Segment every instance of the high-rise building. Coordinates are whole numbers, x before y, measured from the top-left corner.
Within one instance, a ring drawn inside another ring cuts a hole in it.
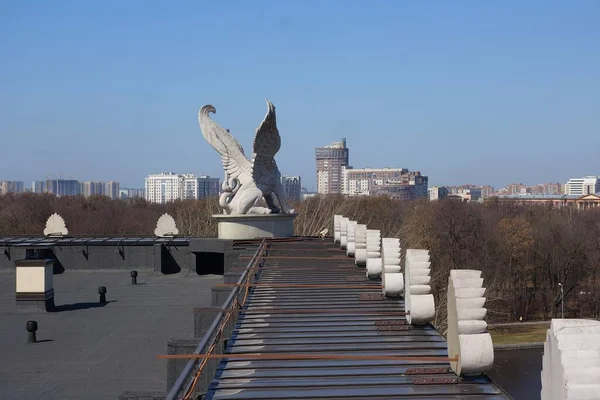
[[[45,182],[43,181],[34,181],[32,182],[32,186],[31,188],[33,193],[40,194],[44,193],[45,191]]]
[[[86,197],[96,195],[100,195],[104,196],[106,193],[106,183],[99,181],[88,181],[82,183],[82,189],[81,193]]]
[[[581,195],[600,193],[600,177],[596,176],[587,176],[582,178],[571,178],[565,186],[565,194],[570,195]]]
[[[191,174],[184,174],[182,199],[199,199],[218,196],[220,183],[218,178],[213,178],[203,175],[199,176],[195,176]]]
[[[179,199],[201,199],[201,198],[218,196],[219,192],[219,179],[206,176],[201,176],[197,177],[191,174],[160,173],[162,174],[149,175],[145,180],[145,195],[147,201],[155,203],[164,203],[173,201]]]
[[[281,176],[281,181],[288,201],[299,201],[302,199],[302,195],[301,176]]]
[[[120,185],[119,182],[114,181],[110,181],[106,183],[105,188],[105,195],[114,200],[119,198],[119,189]]]
[[[46,192],[53,194],[57,196],[73,196],[81,194],[81,186],[78,180],[51,179],[46,181],[45,188]]]
[[[429,201],[434,201],[442,199],[448,196],[448,188],[444,187],[432,186],[434,187],[429,188],[428,191]]]
[[[317,177],[317,192],[322,194],[337,193],[342,193],[343,188],[342,167],[347,167],[349,164],[349,150],[346,146],[346,139],[342,138],[340,141],[321,147],[315,148],[315,153]]]
[[[122,199],[143,198],[145,198],[145,189],[125,188],[120,188],[119,191],[119,198]]]
[[[0,194],[4,195],[10,193],[23,193],[25,190],[23,181],[0,181]]]

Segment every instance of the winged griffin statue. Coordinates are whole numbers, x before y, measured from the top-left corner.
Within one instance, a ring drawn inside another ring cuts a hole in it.
[[[225,129],[220,126],[210,118],[209,113],[216,113],[216,109],[211,105],[206,105],[201,108],[198,115],[200,127],[204,137],[212,147],[220,153],[226,177],[222,185],[223,192],[219,199],[220,206],[224,209],[224,213],[233,215],[283,213],[290,214],[295,211],[289,206],[281,181],[281,176],[274,158],[280,148],[281,140],[276,124],[275,106],[267,100],[268,112],[257,129],[254,140],[252,159],[248,160],[240,143]],[[258,206],[263,197],[269,208]]]

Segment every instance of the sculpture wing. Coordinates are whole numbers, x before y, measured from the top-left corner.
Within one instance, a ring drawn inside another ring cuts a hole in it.
[[[209,113],[216,113],[216,109],[211,105],[205,105],[199,110],[198,117],[201,130],[204,137],[212,147],[220,153],[224,169],[227,175],[232,178],[237,178],[244,172],[250,173],[251,167],[250,161],[246,157],[243,149],[239,142],[225,129],[220,126],[210,118]]]
[[[268,110],[263,120],[257,129],[253,145],[252,170],[252,175],[256,183],[264,182],[267,178],[271,177],[273,172],[278,170],[274,158],[275,154],[279,151],[281,144],[280,136],[277,128],[275,108],[273,104],[267,100]]]

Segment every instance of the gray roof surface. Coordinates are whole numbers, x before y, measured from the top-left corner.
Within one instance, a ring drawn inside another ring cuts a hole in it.
[[[168,339],[193,337],[193,307],[210,305],[212,286],[222,282],[222,276],[174,275],[153,274],[148,271],[139,271],[138,286],[132,286],[129,271],[112,272],[68,271],[54,277],[55,302],[57,306],[72,304],[71,309],[59,312],[39,314],[19,314],[14,311],[15,273],[0,273],[0,399],[116,399],[124,390],[166,390],[166,360],[156,359],[157,354],[165,354]],[[38,343],[28,345],[25,327],[27,320],[37,320],[39,327],[37,334]],[[108,304],[98,308],[98,286],[106,286]]]
[[[458,398],[497,400],[511,398],[485,375],[473,378],[457,377],[449,368],[447,345],[443,337],[430,325],[409,326],[403,313],[405,300],[385,298],[381,296],[380,282],[366,280],[364,269],[355,268],[353,261],[330,241],[307,240],[287,243],[271,243],[271,249],[257,281],[261,286],[253,288],[226,349],[227,353],[235,354],[237,358],[223,359],[207,394],[207,400],[226,399],[371,399],[421,398],[425,399]],[[265,355],[278,355],[286,359],[255,359]],[[381,356],[400,356],[412,359],[381,359]],[[334,287],[313,286],[322,284],[342,286]],[[362,356],[363,359],[349,359],[344,357]],[[280,285],[296,285],[287,288]],[[314,359],[323,355],[326,359]]]
[[[34,236],[0,236],[0,246],[35,247],[42,247],[54,245],[66,246],[81,245],[96,245],[94,246],[109,245],[142,246],[151,246],[157,243],[166,243],[176,245],[185,246],[189,245],[190,237],[183,236],[179,236],[171,238],[160,238],[153,236],[149,237],[109,236],[76,236],[56,237]]]

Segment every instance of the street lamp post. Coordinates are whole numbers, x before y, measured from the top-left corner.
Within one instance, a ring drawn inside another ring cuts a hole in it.
[[[561,319],[564,319],[564,300],[563,285],[560,283],[558,283],[559,287],[560,287],[561,295]]]

